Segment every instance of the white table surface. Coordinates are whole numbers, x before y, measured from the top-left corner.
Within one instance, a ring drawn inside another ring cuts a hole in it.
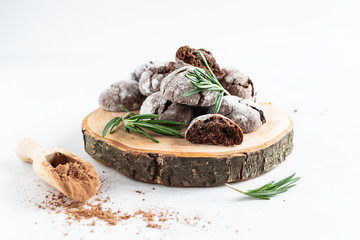
[[[0,1],[0,96],[2,135],[0,146],[0,227],[2,235],[9,239],[206,239],[358,239],[360,207],[359,109],[360,69],[360,30],[359,4],[355,1],[255,1],[244,3],[225,1],[221,6],[219,2],[171,1],[123,1],[5,1]],[[294,150],[284,163],[267,174],[252,180],[234,184],[237,188],[250,189],[272,180],[276,180],[295,172],[302,178],[294,189],[269,201],[249,199],[225,187],[199,188],[177,188],[143,183],[130,179],[95,161],[84,151],[80,126],[84,117],[98,106],[97,101],[100,92],[114,82],[125,78],[136,66],[149,60],[172,60],[177,48],[185,44],[211,50],[222,66],[235,66],[253,78],[260,100],[271,102],[285,111],[293,118],[295,125]],[[42,201],[50,187],[38,181],[30,164],[21,161],[14,155],[14,146],[19,139],[26,136],[33,137],[44,147],[60,146],[89,161],[98,171],[102,180],[103,197],[109,196],[114,203],[111,207],[131,212],[138,208],[159,208],[177,211],[184,216],[198,216],[204,221],[212,221],[205,228],[172,222],[163,230],[147,228],[145,222],[134,218],[114,227],[100,222],[94,227],[75,223],[69,226],[65,222],[65,215],[50,213],[35,206]],[[145,192],[146,201],[142,201],[136,190]]]

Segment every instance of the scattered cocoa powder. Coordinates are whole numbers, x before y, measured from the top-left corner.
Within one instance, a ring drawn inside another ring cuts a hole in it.
[[[139,219],[146,222],[146,227],[151,228],[160,229],[169,228],[170,222],[179,222],[184,225],[195,226],[199,224],[201,220],[198,216],[190,217],[183,217],[179,212],[166,209],[151,208],[149,209],[139,209],[132,213],[124,212],[119,209],[115,210],[103,207],[103,203],[111,203],[109,196],[104,199],[98,197],[91,201],[85,202],[76,202],[69,199],[64,195],[60,193],[56,194],[52,192],[49,192],[40,204],[36,204],[38,208],[46,210],[50,213],[54,212],[55,214],[64,213],[66,217],[67,224],[70,225],[75,222],[81,223],[85,220],[84,225],[94,226],[99,222],[104,222],[110,225],[116,225],[121,222],[134,218]],[[89,219],[93,219],[91,223],[88,222]],[[138,191],[142,194],[144,192]],[[206,223],[206,221],[202,223]]]

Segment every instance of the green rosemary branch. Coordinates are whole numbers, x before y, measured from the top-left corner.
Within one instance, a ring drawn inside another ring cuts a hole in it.
[[[272,181],[259,188],[251,190],[246,191],[242,191],[236,188],[235,188],[228,184],[224,185],[243,194],[256,198],[266,199],[269,200],[271,196],[272,197],[274,196],[285,192],[296,185],[297,184],[293,184],[301,178],[299,177],[294,178],[295,174],[296,173],[292,174],[292,175],[277,182]]]
[[[111,134],[114,127],[118,126],[122,121],[126,131],[130,134],[130,130],[138,133],[144,135],[153,141],[159,144],[159,141],[154,138],[150,135],[143,129],[146,129],[158,133],[165,135],[178,137],[183,138],[180,131],[181,127],[177,126],[168,126],[171,125],[185,125],[185,123],[167,120],[159,120],[154,118],[159,118],[159,115],[151,114],[143,114],[137,115],[134,113],[129,111],[123,106],[120,107],[126,112],[127,112],[125,116],[121,117],[116,117],[109,121],[105,126],[102,133],[103,138],[109,130],[109,134]]]
[[[206,60],[206,59],[201,51],[197,51],[200,56],[207,69],[208,70],[205,70],[201,68],[195,68],[192,72],[185,74],[185,77],[187,77],[195,88],[183,94],[182,97],[188,97],[196,93],[201,92],[206,90],[209,91],[216,91],[220,92],[216,100],[214,108],[214,113],[218,112],[224,95],[230,95],[230,93],[225,89],[223,87],[217,79],[216,77],[209,66]]]

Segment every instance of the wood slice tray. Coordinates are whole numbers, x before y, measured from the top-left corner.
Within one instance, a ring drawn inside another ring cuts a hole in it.
[[[260,103],[266,113],[267,121],[262,127],[253,133],[245,134],[243,144],[236,146],[205,145],[193,144],[183,139],[155,134],[151,134],[161,142],[156,144],[144,136],[136,133],[129,134],[121,127],[116,129],[111,135],[107,134],[105,138],[101,138],[101,132],[108,121],[115,117],[124,115],[124,113],[105,111],[99,108],[87,116],[82,123],[82,130],[84,138],[86,152],[96,160],[117,170],[121,173],[134,179],[146,182],[175,186],[214,186],[226,183],[248,179],[261,175],[282,163],[291,152],[293,148],[293,122],[287,114],[270,104]]]

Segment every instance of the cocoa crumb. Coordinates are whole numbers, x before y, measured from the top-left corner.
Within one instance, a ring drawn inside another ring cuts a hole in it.
[[[152,223],[147,223],[149,224],[145,227],[155,228],[156,229],[160,229],[163,227],[161,225]]]

